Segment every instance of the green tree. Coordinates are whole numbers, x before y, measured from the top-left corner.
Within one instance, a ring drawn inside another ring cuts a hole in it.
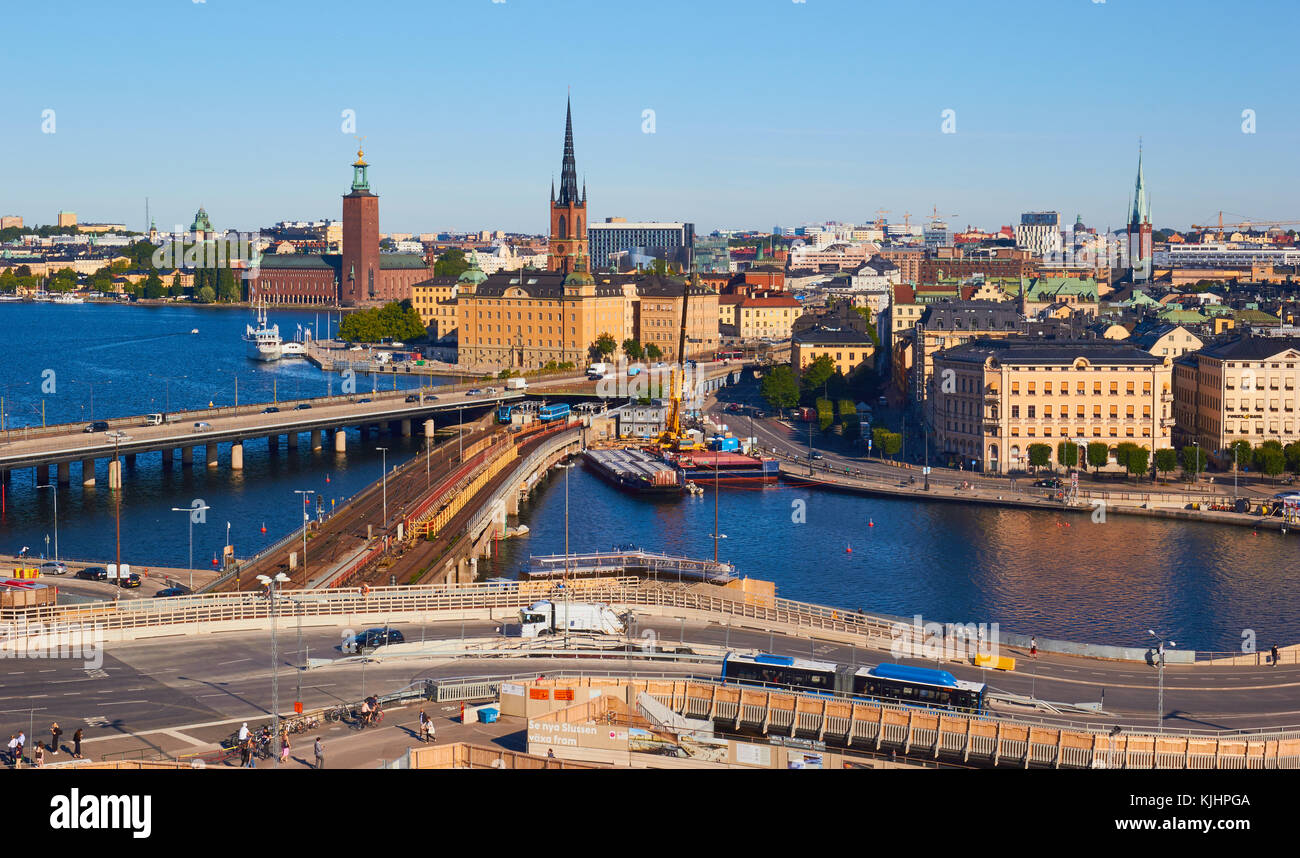
[[[1143,447],[1136,445],[1133,449],[1129,451],[1126,458],[1125,467],[1128,473],[1132,474],[1135,478],[1139,478],[1146,474],[1148,470],[1150,458],[1150,451]]]
[[[215,302],[216,298],[216,294],[211,286],[203,286],[195,291],[195,301],[206,304]]]
[[[17,277],[24,278],[29,278],[32,276],[32,272],[30,268],[26,263],[18,266],[15,273]]]
[[[607,356],[611,356],[615,353],[617,346],[613,336],[608,333],[603,333],[596,338],[595,347],[598,354],[603,358]]]
[[[243,284],[232,269],[222,268],[217,271],[216,283],[206,285],[213,285],[218,298],[225,303],[237,303],[243,300]]]
[[[158,247],[145,240],[141,240],[121,249],[118,253],[128,258],[127,269],[152,271],[156,268],[153,263],[153,256]],[[181,260],[174,260],[175,264],[179,266]]]
[[[626,357],[631,361],[641,360],[644,355],[644,351],[640,343],[635,338],[628,338],[623,341],[622,346],[622,350]]]
[[[646,356],[648,359],[657,361],[663,357],[663,353],[659,346],[653,343],[646,346],[645,351]]]
[[[1154,459],[1155,469],[1164,475],[1167,480],[1169,473],[1171,473],[1178,468],[1178,456],[1176,451],[1171,448],[1164,448],[1156,451]]]
[[[1107,444],[1103,442],[1092,442],[1087,445],[1087,458],[1088,464],[1094,468],[1094,474],[1102,467],[1106,466],[1109,461],[1109,449]]]
[[[819,428],[824,432],[828,431],[834,420],[833,405],[829,399],[818,397],[815,402],[815,405],[818,415]]]
[[[834,362],[829,355],[821,355],[801,371],[801,384],[805,395],[813,395],[824,387],[835,372]]]
[[[169,297],[178,298],[185,295],[185,288],[181,285],[179,273],[172,276],[172,281],[168,291]]]
[[[465,256],[464,251],[459,248],[449,248],[435,260],[434,275],[438,277],[457,277],[471,267]]]
[[[1197,445],[1187,445],[1181,449],[1181,459],[1184,472],[1193,479],[1203,471],[1207,463],[1207,456]]]
[[[1079,446],[1071,441],[1063,441],[1058,443],[1057,448],[1057,462],[1064,467],[1069,468],[1076,467],[1078,463],[1078,454]]]
[[[1252,461],[1252,456],[1253,450],[1250,442],[1244,439],[1237,439],[1229,444],[1227,450],[1233,456],[1234,470],[1244,466],[1249,466]]]
[[[164,296],[165,290],[162,280],[155,271],[151,271],[145,280],[143,286],[143,294],[145,298],[152,300],[160,299]]]
[[[1300,473],[1300,442],[1294,442],[1285,446],[1284,450],[1284,454],[1287,470],[1293,473]]]
[[[799,401],[799,392],[792,368],[787,365],[780,365],[771,368],[764,374],[760,384],[761,395],[773,410],[777,411],[797,405]]]
[[[19,279],[12,269],[8,268],[0,272],[0,293],[9,294],[16,292],[19,285]]]
[[[901,433],[887,432],[884,437],[884,454],[891,456],[897,455],[901,450],[903,438]]]
[[[1028,451],[1029,463],[1032,467],[1036,468],[1049,465],[1051,460],[1051,445],[1044,443],[1029,444]]]
[[[1255,467],[1261,472],[1270,477],[1271,481],[1284,471],[1286,462],[1283,450],[1279,441],[1272,440],[1261,445],[1254,452]]]

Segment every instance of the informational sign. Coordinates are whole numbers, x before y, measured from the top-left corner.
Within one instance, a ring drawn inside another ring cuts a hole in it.
[[[517,695],[522,696],[525,692],[525,687],[521,685],[510,683],[502,683],[500,687],[500,695]]]
[[[550,689],[545,689],[531,688],[529,691],[529,699],[536,700],[550,700]]]
[[[767,767],[771,765],[771,757],[770,748],[762,745],[738,743],[734,744],[736,761],[739,764]]]

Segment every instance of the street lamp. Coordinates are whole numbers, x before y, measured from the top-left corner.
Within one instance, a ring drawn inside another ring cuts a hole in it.
[[[115,557],[116,565],[115,569],[119,576],[119,585],[121,580],[120,539],[120,512],[121,476],[119,470],[118,489],[114,492],[115,506]],[[120,467],[118,450],[120,441],[130,440],[130,436],[120,431],[114,431],[107,434],[114,440],[114,467]]]
[[[1199,455],[1199,441],[1194,439],[1193,443],[1196,449],[1196,460],[1195,471],[1193,475],[1193,478],[1196,483],[1199,483],[1199,474],[1200,470]]]
[[[386,528],[387,524],[386,499],[386,453],[389,448],[381,447],[375,448],[382,453],[381,477],[383,504],[383,516],[381,524],[381,528]]]
[[[1149,629],[1148,634],[1156,638],[1158,642],[1157,647],[1158,671],[1158,692],[1157,729],[1162,729],[1164,713],[1163,695],[1164,697],[1163,684],[1166,645],[1175,646],[1176,642],[1157,635],[1155,631]]]
[[[58,531],[57,533],[58,524],[57,486],[50,484],[36,486],[37,489],[50,489],[54,490],[52,494],[54,505],[54,553],[53,557],[54,561],[58,562]]]
[[[204,504],[200,504],[202,505],[185,508],[171,508],[171,511],[189,513],[189,560],[190,582],[190,592],[193,593],[193,576],[194,572],[193,555],[193,531],[192,526],[195,521],[193,512],[205,512],[211,508]]]
[[[288,583],[290,579],[281,571],[272,578],[264,575],[255,576],[268,590],[271,601],[272,640],[273,686],[273,735],[278,742],[280,735],[280,717],[278,701],[278,672],[276,590],[276,584]]]
[[[316,494],[315,490],[294,490],[295,494],[302,495],[304,500],[303,509],[303,523],[302,527],[303,535],[303,543],[302,564],[304,579],[304,586],[307,586],[307,529],[309,521],[309,516],[307,511],[308,503],[308,495]]]

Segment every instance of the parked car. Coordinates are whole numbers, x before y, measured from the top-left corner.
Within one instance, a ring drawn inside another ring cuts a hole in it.
[[[357,400],[358,404],[371,403],[373,399],[367,397]]]
[[[270,406],[263,409],[261,413],[266,414],[277,413],[281,412],[279,408],[274,406]]]
[[[484,390],[475,388],[467,391],[465,395],[471,395],[469,396],[478,395],[482,395]]]
[[[154,594],[155,598],[160,597],[173,597],[186,595],[187,591],[181,587],[169,587],[167,588],[161,589]]]
[[[1033,487],[1043,488],[1060,489],[1063,484],[1061,479],[1057,478],[1047,478],[1038,480],[1033,483]]]
[[[312,405],[308,403],[298,403],[294,408],[294,410],[307,410],[312,408]]]
[[[212,430],[211,424],[205,421],[201,421],[193,423],[193,432],[204,432]]]
[[[404,635],[396,629],[378,627],[365,630],[346,639],[342,645],[342,651],[347,652],[360,652],[367,649],[372,649],[389,644],[404,643]]]
[[[122,588],[139,588],[141,585],[141,577],[136,573],[129,573],[117,580],[118,586]]]
[[[84,430],[85,433],[89,433],[109,430],[109,424],[105,421],[94,421],[86,426]]]
[[[420,398],[418,394],[411,394],[405,397],[405,402],[410,403],[415,402],[419,402]]]
[[[40,574],[45,575],[62,575],[67,573],[68,567],[63,562],[55,561],[47,561],[39,567]]]
[[[96,566],[83,568],[74,574],[77,579],[95,581],[103,581],[107,579],[108,573],[107,569],[103,567]]]

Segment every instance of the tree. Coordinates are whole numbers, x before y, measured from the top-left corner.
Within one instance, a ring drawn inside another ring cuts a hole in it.
[[[223,303],[237,303],[243,299],[243,286],[239,278],[235,277],[235,272],[228,267],[220,268],[217,274],[217,282],[213,285],[217,296]]]
[[[622,350],[625,355],[630,361],[641,360],[644,355],[644,351],[640,343],[635,338],[628,338],[623,341],[622,346]]]
[[[152,300],[159,299],[163,297],[165,290],[161,278],[157,275],[156,271],[151,271],[149,275],[144,282],[143,287],[143,294],[145,298]]]
[[[820,397],[816,399],[815,406],[818,413],[819,428],[824,432],[828,430],[834,421],[833,406],[831,400]]]
[[[211,286],[203,286],[195,291],[195,300],[200,303],[213,303],[216,299],[216,294]]]
[[[801,371],[801,384],[805,394],[811,395],[825,386],[835,371],[834,360],[828,355],[821,355]]]
[[[1028,448],[1029,464],[1035,468],[1049,465],[1051,460],[1051,448],[1049,444],[1043,443],[1030,444]]]
[[[1229,453],[1232,454],[1234,471],[1244,465],[1249,466],[1252,461],[1252,455],[1253,451],[1250,442],[1244,439],[1239,439],[1230,443],[1227,448]]]
[[[339,330],[340,338],[350,342],[377,342],[385,338],[402,341],[419,339],[427,334],[417,312],[411,306],[409,301],[389,303],[380,308],[375,308],[350,314],[344,318]]]
[[[1155,452],[1155,469],[1164,475],[1166,479],[1178,466],[1178,457],[1176,451],[1171,448],[1165,448]]]
[[[653,360],[660,360],[663,356],[662,350],[656,344],[652,343],[645,347],[645,354],[648,359]]]
[[[1257,469],[1266,475],[1272,480],[1285,469],[1285,455],[1279,441],[1274,440],[1266,442],[1256,449],[1254,453],[1254,462]]]
[[[1181,449],[1181,459],[1184,472],[1194,480],[1200,472],[1204,470],[1207,460],[1206,456],[1197,445],[1187,445]]]
[[[153,263],[153,255],[158,250],[158,246],[152,244],[145,239],[131,244],[119,251],[120,255],[125,256],[129,260],[126,266],[128,269],[154,271],[155,267]],[[174,260],[175,265],[180,266],[180,260]]]
[[[1284,450],[1284,454],[1287,470],[1293,473],[1300,473],[1300,442],[1294,442],[1285,446]]]
[[[1137,478],[1147,474],[1150,456],[1150,451],[1136,444],[1133,449],[1128,452],[1125,465],[1127,471]]]
[[[19,285],[19,279],[12,269],[5,269],[0,275],[0,293],[8,294],[16,292]]]
[[[598,353],[603,357],[613,355],[616,349],[616,344],[614,338],[608,333],[603,333],[595,340],[595,346]]]
[[[1057,460],[1060,465],[1067,468],[1076,467],[1078,463],[1078,445],[1071,441],[1063,441],[1058,443],[1057,448]]]
[[[760,392],[764,399],[774,411],[792,407],[799,403],[799,392],[792,368],[787,365],[780,365],[772,368],[764,374],[760,384]]]
[[[1086,451],[1088,464],[1094,468],[1094,476],[1101,467],[1107,466],[1109,460],[1109,450],[1108,445],[1103,442],[1092,442],[1087,445]]]
[[[884,453],[888,455],[893,456],[899,453],[901,449],[903,439],[901,433],[887,432],[884,438]]]
[[[172,281],[168,291],[169,296],[175,298],[181,297],[185,294],[185,290],[180,281],[180,275],[178,274],[173,275]]]
[[[434,275],[438,277],[457,277],[471,267],[462,249],[456,248],[449,248],[435,260]]]

